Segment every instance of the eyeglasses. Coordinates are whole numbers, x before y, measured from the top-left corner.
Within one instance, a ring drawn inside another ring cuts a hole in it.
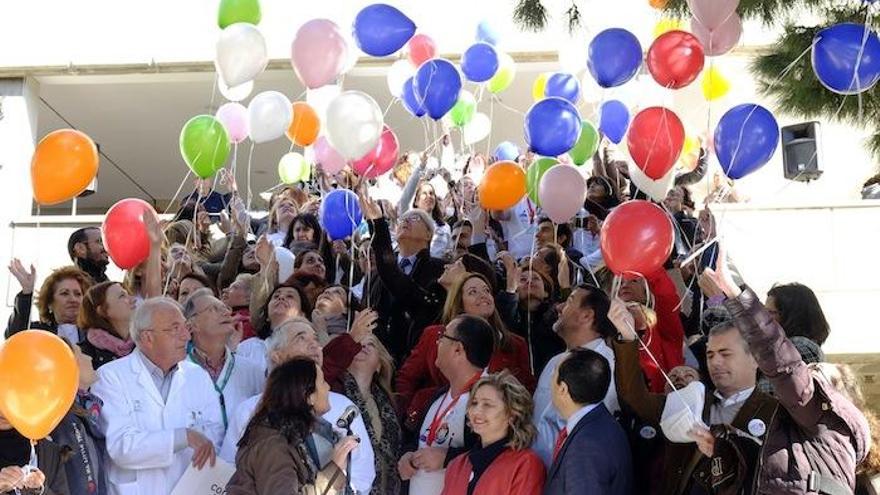
[[[463,343],[464,342],[460,339],[456,337],[450,336],[444,333],[439,334],[437,341],[438,343],[444,339],[444,338],[455,342]]]

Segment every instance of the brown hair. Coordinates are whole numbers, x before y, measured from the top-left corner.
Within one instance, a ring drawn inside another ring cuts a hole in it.
[[[114,285],[118,285],[122,286],[119,282],[107,281],[98,284],[92,287],[85,293],[77,320],[77,326],[84,330],[92,328],[97,328],[106,330],[114,334],[117,333],[111,322],[105,317],[100,314],[100,310],[106,302],[108,289]]]
[[[75,266],[64,266],[53,271],[44,281],[38,293],[37,304],[40,320],[45,323],[55,324],[56,322],[50,310],[51,305],[54,301],[54,291],[57,284],[64,280],[73,279],[78,282],[84,294],[91,286],[93,282],[90,276]]]
[[[538,434],[532,420],[533,408],[534,404],[530,393],[509,371],[503,371],[483,377],[472,387],[469,400],[468,409],[472,406],[476,391],[483,386],[492,386],[501,396],[509,417],[509,426],[510,430],[508,446],[515,450],[523,450],[529,448]]]
[[[444,325],[448,324],[454,319],[464,313],[463,304],[463,286],[469,279],[478,278],[487,285],[492,292],[492,286],[485,276],[479,273],[467,272],[455,281],[449,291],[443,308],[442,317],[442,321]],[[513,350],[512,341],[513,337],[508,330],[495,307],[492,314],[487,320],[495,331],[496,348],[508,353]]]

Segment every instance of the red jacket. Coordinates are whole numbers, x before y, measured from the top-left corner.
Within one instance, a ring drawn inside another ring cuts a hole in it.
[[[350,334],[346,333],[337,336],[329,341],[323,348],[323,363],[322,370],[324,374],[325,381],[330,385],[332,391],[339,393],[344,393],[343,378],[345,373],[355,357],[362,349],[362,345],[354,341]]]
[[[476,484],[473,494],[526,495],[533,495],[542,493],[546,475],[544,465],[538,456],[531,449],[519,450],[507,449],[489,465]],[[454,459],[447,467],[442,495],[457,495],[466,494],[468,485],[472,471],[472,467],[467,452]]]
[[[657,323],[642,338],[650,351],[660,364],[664,372],[669,373],[673,368],[684,364],[683,348],[684,342],[684,331],[679,314],[679,304],[680,300],[675,285],[664,270],[660,270],[647,278],[648,285],[655,300],[654,310],[657,316]],[[639,357],[640,363],[648,381],[649,391],[656,393],[663,393],[666,382],[660,370],[645,350],[640,348]]]
[[[396,378],[395,389],[398,396],[399,406],[409,427],[419,427],[415,423],[429,406],[431,398],[435,396],[440,387],[447,385],[447,381],[435,364],[437,353],[437,340],[446,327],[442,325],[431,325],[424,330],[417,344],[399,370]],[[530,370],[527,344],[523,338],[510,333],[512,349],[509,353],[497,350],[493,353],[488,368],[490,373],[508,369],[531,393],[535,389],[535,380]]]

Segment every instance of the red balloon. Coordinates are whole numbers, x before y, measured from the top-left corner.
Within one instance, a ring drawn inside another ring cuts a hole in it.
[[[646,59],[647,66],[654,79],[662,86],[674,89],[682,88],[692,83],[703,69],[705,57],[703,47],[697,38],[689,32],[674,30],[663,34],[654,41],[649,50]]]
[[[674,240],[673,226],[666,212],[658,206],[650,202],[641,200],[631,200],[613,209],[604,222],[600,234],[600,246],[606,266],[617,275],[635,275],[648,276],[661,269],[671,253]]]
[[[410,61],[415,67],[419,67],[423,63],[433,58],[435,58],[437,50],[436,44],[432,38],[424,34],[418,34],[413,36],[408,43],[409,52],[408,57]]]
[[[363,177],[370,178],[377,177],[387,172],[393,168],[397,161],[399,150],[399,144],[398,139],[392,129],[385,124],[379,141],[372,151],[363,157],[353,162],[352,167],[355,173]]]
[[[151,206],[141,199],[128,198],[119,201],[108,210],[102,225],[103,243],[110,257],[117,266],[123,269],[131,269],[148,258],[150,251],[150,238],[142,218],[146,214],[157,215]]]
[[[678,159],[683,147],[685,136],[685,130],[678,116],[672,111],[663,107],[650,107],[638,113],[634,119],[628,131],[627,142],[629,152],[634,161],[645,174],[652,179],[657,180],[665,176]]]

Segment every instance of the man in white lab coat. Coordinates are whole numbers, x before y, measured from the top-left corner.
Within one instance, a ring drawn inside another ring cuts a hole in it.
[[[178,303],[165,297],[146,300],[135,312],[132,318],[130,332],[137,349],[129,355],[107,364],[98,370],[99,379],[91,391],[102,400],[101,426],[106,433],[106,447],[109,455],[108,478],[111,493],[117,495],[141,495],[170,494],[178,481],[191,463],[198,469],[215,462],[215,449],[222,437],[223,429],[220,407],[210,379],[196,364],[185,360],[189,333]]]
[[[273,330],[272,334],[267,340],[267,359],[270,369],[296,357],[306,357],[315,360],[319,365],[323,365],[323,351],[311,322],[301,317],[297,317],[286,321]],[[351,423],[351,432],[362,440],[352,453],[351,486],[356,494],[366,494],[370,492],[376,473],[374,454],[362,417],[360,413]],[[229,424],[220,454],[223,460],[234,464],[238,444],[262,396],[262,393],[243,402],[229,419]],[[321,417],[330,423],[339,433],[346,434],[336,428],[336,422],[347,408],[354,405],[345,395],[329,392],[330,410]],[[319,452],[319,457],[323,458],[328,452]]]

